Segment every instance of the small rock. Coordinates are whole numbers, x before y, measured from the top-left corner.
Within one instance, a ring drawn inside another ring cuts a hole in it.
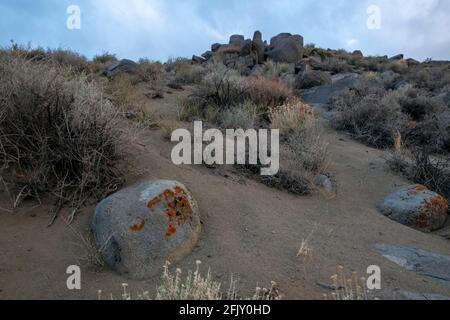
[[[329,193],[331,193],[333,190],[333,186],[331,180],[328,176],[322,174],[317,177],[315,182],[316,186],[317,186],[323,189]]]

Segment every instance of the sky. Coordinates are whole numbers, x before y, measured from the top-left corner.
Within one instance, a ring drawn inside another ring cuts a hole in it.
[[[337,49],[360,50],[366,55],[394,55],[400,53],[419,60],[430,58],[438,60],[450,60],[450,0],[210,0],[0,0],[0,46],[9,46],[11,40],[20,44],[53,48],[71,49],[91,58],[96,54],[107,52],[116,54],[120,58],[138,59],[144,57],[154,60],[164,61],[172,57],[188,57],[208,51],[212,43],[227,43],[231,34],[242,34],[247,38],[251,38],[255,30],[260,30],[266,40],[282,32],[303,35],[305,43],[313,43],[319,47]],[[67,9],[75,5],[80,9],[79,28],[68,28],[68,22],[76,21],[76,12]]]

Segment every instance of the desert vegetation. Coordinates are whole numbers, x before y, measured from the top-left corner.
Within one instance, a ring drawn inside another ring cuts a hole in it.
[[[407,67],[404,71],[395,70],[389,67],[392,61],[372,71],[361,73],[360,80],[353,86],[333,97],[331,101],[330,109],[336,112],[336,116],[332,119],[332,124],[336,129],[348,131],[354,138],[376,148],[388,148],[392,150],[393,155],[389,162],[392,168],[404,174],[413,181],[424,184],[431,188],[448,196],[449,170],[449,145],[450,133],[448,89],[448,67],[434,66],[430,63],[421,66]]]
[[[117,109],[111,102],[103,98],[101,88],[95,83],[88,80],[85,74],[63,62],[43,59],[36,60],[13,50],[0,52],[1,66],[0,72],[1,118],[0,122],[1,132],[0,138],[1,150],[1,176],[15,206],[28,197],[32,197],[38,200],[41,194],[49,194],[56,197],[56,211],[67,203],[74,208],[81,207],[90,196],[98,199],[118,189],[122,182],[122,174],[118,164],[123,155],[121,146],[125,138],[125,130]]]
[[[249,297],[243,297],[238,293],[237,286],[237,282],[231,275],[229,286],[226,290],[222,289],[222,284],[213,280],[210,268],[206,274],[202,274],[200,267],[202,262],[197,259],[195,271],[189,270],[184,278],[183,271],[178,268],[173,273],[170,269],[170,263],[168,262],[164,265],[161,279],[161,283],[157,288],[155,294],[145,291],[134,294],[126,283],[122,284],[123,293],[118,299],[125,300],[188,300],[192,301],[197,300],[205,301],[210,300],[251,300],[255,301],[274,300],[279,300],[282,298],[276,283],[272,281],[269,289],[266,288],[256,287],[253,295]],[[106,298],[117,299],[112,295],[103,297],[103,292],[99,289],[98,294],[98,300]]]
[[[323,140],[315,117],[311,108],[297,97],[294,90],[287,82],[280,78],[280,74],[285,70],[289,70],[288,64],[269,63],[263,75],[253,76],[243,76],[239,71],[214,61],[205,66],[205,74],[202,81],[190,97],[179,102],[179,114],[180,120],[202,120],[222,129],[232,128],[253,129],[264,128],[279,129],[282,137],[283,145],[281,149],[281,165],[280,172],[272,177],[258,177],[259,165],[235,166],[244,173],[268,185],[298,194],[306,194],[314,190],[314,177],[326,171],[326,144]]]

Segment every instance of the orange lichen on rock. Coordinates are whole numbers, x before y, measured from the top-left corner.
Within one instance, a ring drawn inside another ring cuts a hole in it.
[[[175,193],[171,190],[170,189],[166,189],[163,193],[163,197],[164,196],[166,200],[168,200],[175,197]]]
[[[169,237],[175,234],[177,231],[176,227],[171,224],[169,224],[166,234],[166,237]]]
[[[148,204],[148,208],[153,209],[157,205],[164,199],[167,206],[165,210],[167,217],[169,221],[169,225],[166,233],[166,237],[170,237],[177,232],[176,225],[180,226],[185,223],[188,219],[192,219],[192,215],[193,211],[185,190],[179,186],[175,186],[174,190],[170,189],[166,189],[163,193],[151,200]]]
[[[161,201],[160,197],[156,197],[150,201],[147,206],[148,208],[153,209],[157,204],[161,202]]]
[[[176,194],[185,194],[185,192],[181,187],[177,186],[176,185],[175,190]]]
[[[135,231],[133,232],[142,231],[144,229],[146,221],[144,220],[146,219],[141,219],[141,222],[138,224],[137,224],[130,226],[130,230]]]
[[[448,202],[445,198],[439,196],[431,199],[426,202],[425,207],[430,210],[434,211],[438,213],[445,213],[448,211],[448,207],[449,203]]]
[[[175,210],[171,210],[167,212],[167,217],[168,215],[169,219],[175,218],[177,215],[177,211]]]

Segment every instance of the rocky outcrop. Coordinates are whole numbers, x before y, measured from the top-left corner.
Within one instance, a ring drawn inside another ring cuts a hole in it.
[[[429,232],[434,231],[440,228],[445,224],[448,214],[448,201],[436,193],[429,190],[424,186],[420,185],[413,185],[401,189],[386,197],[379,206],[380,211],[389,218],[402,224],[421,231]]]
[[[292,35],[288,33],[282,33],[277,36],[272,38],[270,42],[270,46],[266,53],[269,59],[273,60],[275,62],[296,63],[300,61],[303,57],[303,37],[299,35]]]
[[[257,60],[256,63],[258,64],[263,62],[265,58],[265,54],[266,46],[263,40],[262,39],[262,33],[259,31],[255,31],[253,38],[252,45],[252,50],[255,54]]]
[[[245,37],[242,35],[234,35],[230,36],[229,44],[232,45],[236,45],[241,46],[244,41],[245,41]]]
[[[92,228],[97,244],[103,255],[105,262],[112,270],[136,279],[144,279],[158,273],[166,261],[175,262],[184,258],[192,249],[196,243],[201,229],[200,216],[197,204],[192,195],[183,184],[175,181],[159,180],[161,181],[148,181],[115,193],[98,204],[93,220]]]
[[[293,35],[289,33],[284,33],[272,38],[269,46],[263,39],[260,31],[255,31],[252,39],[247,39],[242,35],[232,35],[229,40],[228,44],[222,44],[216,43],[211,46],[211,50],[201,56],[207,61],[217,54],[225,55],[225,61],[236,60],[229,64],[237,64],[243,62],[250,69],[256,65],[264,63],[268,59],[275,61],[273,62],[295,63],[299,62],[303,57],[303,37],[299,35]],[[200,62],[197,58],[193,61]]]

